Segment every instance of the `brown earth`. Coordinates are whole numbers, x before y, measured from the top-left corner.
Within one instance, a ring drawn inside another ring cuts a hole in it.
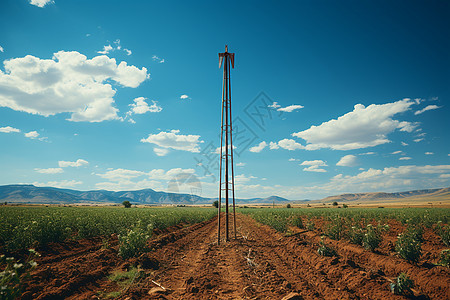
[[[401,272],[407,272],[416,284],[411,299],[450,299],[450,269],[434,265],[438,254],[444,247],[437,237],[429,230],[425,230],[425,242],[422,248],[424,253],[420,262],[416,266],[397,257],[391,248],[397,233],[403,230],[402,225],[394,222],[390,224],[392,229],[386,236],[380,248],[373,253],[344,241],[325,240],[337,250],[337,257],[324,257],[316,254],[320,238],[320,229],[309,231],[292,228],[293,234],[287,237],[267,226],[259,224],[248,216],[237,214],[237,239],[217,245],[217,218],[188,227],[180,225],[161,232],[149,242],[151,251],[136,259],[124,260],[117,256],[118,244],[116,236],[84,240],[52,245],[37,261],[39,265],[33,272],[23,299],[102,299],[111,292],[117,291],[120,299],[281,299],[289,295],[294,299],[406,299],[390,293],[389,284]],[[120,286],[106,277],[115,271],[125,271],[133,265],[139,265],[140,275],[126,286]],[[109,247],[105,247],[104,241],[108,241]]]

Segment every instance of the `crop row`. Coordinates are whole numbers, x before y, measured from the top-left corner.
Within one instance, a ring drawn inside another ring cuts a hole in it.
[[[59,242],[71,238],[85,238],[106,235],[127,233],[129,229],[135,227],[161,229],[181,223],[193,224],[212,218],[216,213],[215,209],[203,208],[134,208],[130,209],[107,207],[0,207],[0,247],[11,250],[24,249],[35,246],[42,246],[52,242]]]

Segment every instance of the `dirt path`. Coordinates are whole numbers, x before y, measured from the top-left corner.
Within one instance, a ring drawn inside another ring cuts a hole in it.
[[[82,244],[61,246],[55,254],[39,261],[39,268],[34,272],[29,289],[24,295],[23,299],[101,299],[107,292],[120,290],[117,284],[106,278],[115,270],[124,270],[131,264],[142,264],[146,261],[158,262],[142,269],[143,275],[126,289],[121,291],[120,299],[279,299],[296,292],[298,299],[406,299],[389,292],[390,281],[401,272],[408,272],[416,282],[415,299],[449,299],[450,273],[448,268],[436,266],[414,266],[398,258],[381,253],[372,253],[343,241],[326,240],[338,251],[338,257],[324,257],[316,254],[320,237],[318,233],[295,229],[296,233],[292,236],[285,236],[245,215],[237,214],[237,239],[217,245],[217,218],[188,227],[179,226],[157,236],[148,243],[152,251],[136,259],[124,261],[117,256],[117,239],[111,238],[111,248],[104,249],[100,240],[86,241]],[[167,290],[154,290],[161,285]]]

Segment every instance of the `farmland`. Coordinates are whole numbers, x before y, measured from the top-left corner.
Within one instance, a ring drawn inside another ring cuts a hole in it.
[[[295,292],[304,299],[403,299],[408,296],[422,299],[445,299],[450,297],[450,270],[443,254],[449,247],[449,227],[450,209],[444,208],[346,208],[301,209],[297,208],[240,208],[237,215],[237,239],[217,246],[217,221],[215,209],[182,207],[172,208],[64,207],[42,207],[0,207],[0,252],[24,263],[28,248],[34,248],[42,255],[33,259],[38,265],[29,271],[29,278],[23,278],[22,299],[78,298],[101,299],[113,298],[128,299],[206,299],[210,298],[229,299],[280,299]],[[402,272],[413,282],[412,288],[399,289],[399,279],[403,284]]]

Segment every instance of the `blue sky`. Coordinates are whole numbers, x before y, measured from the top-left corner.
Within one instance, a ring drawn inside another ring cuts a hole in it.
[[[179,191],[192,192],[211,197],[217,196],[218,158],[222,72],[218,67],[218,52],[223,52],[225,44],[236,54],[235,67],[232,71],[232,101],[235,130],[236,196],[242,198],[277,195],[291,199],[316,199],[340,193],[383,191],[388,192],[428,188],[448,187],[450,183],[449,128],[450,64],[450,4],[446,1],[282,1],[254,1],[218,3],[210,1],[129,1],[8,0],[0,2],[0,166],[0,184],[29,183],[37,185],[79,189],[134,190],[138,189],[173,190],[173,181],[179,179]]]

